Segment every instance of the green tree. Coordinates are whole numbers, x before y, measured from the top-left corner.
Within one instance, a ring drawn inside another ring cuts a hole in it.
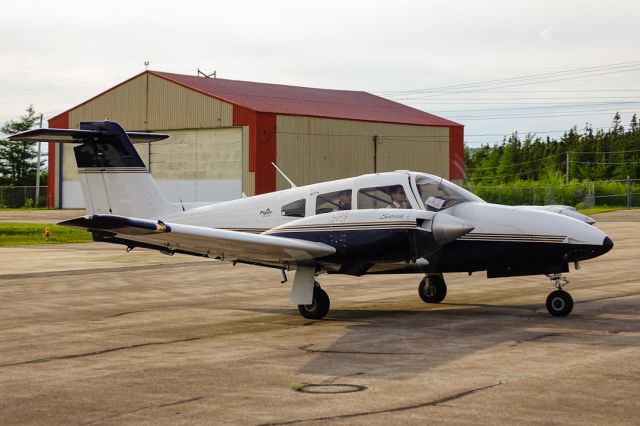
[[[18,142],[11,142],[7,140],[0,140],[0,185],[30,186],[35,184],[36,166],[36,161],[37,153],[35,147],[36,143]],[[29,106],[26,110],[26,114],[21,116],[18,120],[12,120],[7,122],[0,128],[0,132],[7,135],[13,134],[31,129],[39,118],[32,106]]]
[[[570,180],[593,181],[615,179],[622,180],[629,176],[634,179],[640,178],[640,125],[638,116],[634,114],[627,129],[622,124],[620,114],[616,113],[608,130],[595,130],[587,122],[581,135],[575,125],[558,140],[547,137],[546,141],[528,134],[521,142],[516,131],[497,145],[492,146],[486,145],[469,153],[465,160],[470,176],[472,185],[518,185],[523,182],[562,182],[566,172],[567,151],[569,154]]]

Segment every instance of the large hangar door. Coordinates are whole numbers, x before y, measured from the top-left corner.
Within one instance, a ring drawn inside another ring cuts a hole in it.
[[[192,202],[223,201],[240,198],[242,190],[242,128],[173,130],[157,132],[169,134],[170,138],[163,141],[150,143],[147,159],[151,172],[158,181],[166,197],[173,202]]]

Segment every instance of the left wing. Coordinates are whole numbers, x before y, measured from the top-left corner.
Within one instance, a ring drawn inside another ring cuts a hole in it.
[[[335,248],[325,244],[298,239],[259,234],[252,234],[235,231],[141,219],[112,215],[90,215],[59,222],[60,225],[78,228],[93,232],[101,241],[119,243],[133,247],[138,246],[157,249],[169,253],[177,252],[222,259],[244,261],[251,263],[271,265],[281,265],[325,257],[335,253]]]

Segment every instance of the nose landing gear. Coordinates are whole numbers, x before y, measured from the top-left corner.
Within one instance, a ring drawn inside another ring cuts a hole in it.
[[[567,284],[568,280],[561,274],[550,274],[552,275],[547,275],[554,283],[557,290],[550,293],[546,301],[546,307],[549,313],[553,316],[567,316],[572,311],[574,302],[570,294],[563,290],[563,286]]]
[[[447,293],[447,287],[443,275],[438,273],[428,273],[421,281],[419,285],[419,297],[426,303],[439,303],[443,301]]]

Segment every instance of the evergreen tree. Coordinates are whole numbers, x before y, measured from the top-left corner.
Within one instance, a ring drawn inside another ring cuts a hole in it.
[[[516,168],[518,164],[519,152],[521,145],[517,132],[512,134],[508,140],[503,146],[500,158],[498,159],[495,179],[494,183],[510,182],[516,180],[518,176],[518,169]]]
[[[35,185],[36,165],[37,152],[35,147],[36,143],[18,142],[12,142],[5,140],[0,140],[0,185],[27,186]],[[39,118],[31,105],[26,110],[26,114],[21,116],[18,120],[12,120],[6,123],[0,128],[0,132],[7,135],[13,134],[31,129]]]
[[[508,139],[504,138],[501,144],[492,146],[486,145],[467,156],[465,162],[473,184],[486,185],[499,185],[521,181],[543,181],[548,183],[564,181],[566,170],[566,153],[569,152],[570,179],[589,181],[634,178],[640,178],[640,124],[636,113],[631,119],[627,130],[622,124],[620,114],[616,113],[613,118],[611,127],[607,130],[594,131],[590,124],[586,123],[583,134],[579,134],[575,125],[558,140],[553,140],[549,137],[544,141],[529,134],[521,143],[516,131]]]

